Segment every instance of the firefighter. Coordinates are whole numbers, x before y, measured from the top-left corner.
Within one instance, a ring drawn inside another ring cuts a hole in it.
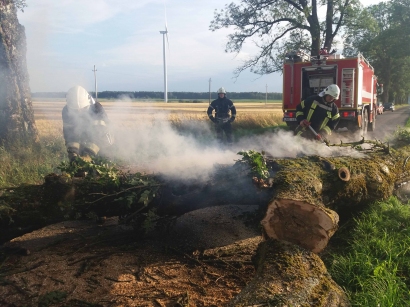
[[[223,86],[217,90],[218,99],[212,101],[208,108],[207,113],[210,119],[215,125],[216,132],[217,138],[220,142],[223,142],[223,135],[225,132],[227,143],[232,145],[232,130],[231,123],[235,120],[236,116],[236,109],[232,101],[226,97],[226,91]],[[215,116],[213,116],[213,111],[215,111]]]
[[[99,102],[95,102],[91,95],[81,86],[74,86],[67,91],[66,98],[66,106],[62,109],[63,129],[65,143],[70,161],[71,162],[75,161],[76,157],[80,157],[84,160],[88,162],[94,157],[98,155],[104,155],[112,145],[113,141],[108,129],[109,122],[105,111],[103,107]]]
[[[338,108],[334,102],[339,98],[340,90],[336,84],[332,84],[327,87],[317,95],[315,95],[308,97],[299,104],[296,108],[296,116],[299,126],[295,129],[295,134],[309,139],[326,140],[327,136],[331,135],[332,130],[336,129],[340,117]],[[316,135],[312,132],[309,126],[318,134]]]

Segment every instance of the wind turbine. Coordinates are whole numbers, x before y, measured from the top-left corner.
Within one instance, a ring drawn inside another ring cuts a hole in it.
[[[163,36],[163,53],[164,73],[164,102],[166,103],[168,102],[168,98],[167,91],[168,93],[167,86],[167,55],[165,43],[165,37],[166,39],[168,48],[169,50],[168,34],[166,16],[166,10],[165,13],[165,31],[160,31],[160,32]]]

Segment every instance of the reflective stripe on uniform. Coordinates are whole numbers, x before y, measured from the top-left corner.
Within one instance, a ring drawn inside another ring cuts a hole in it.
[[[331,135],[331,129],[327,126],[325,126],[325,128],[324,126],[322,130],[326,131],[328,135]]]
[[[332,120],[335,120],[339,118],[340,116],[340,115],[338,112],[336,115],[332,117]]]
[[[314,103],[315,104],[319,107],[328,111],[332,111],[332,107],[321,104],[315,101],[314,101],[312,105],[312,107]]]
[[[302,109],[304,109],[305,108],[304,101],[301,102]]]
[[[102,126],[106,126],[106,125],[105,121],[101,120],[94,120],[92,124],[95,126],[99,125]]]
[[[317,103],[315,100],[312,104],[310,109],[308,113],[307,120],[307,121],[311,121],[310,120],[317,105]]]
[[[77,151],[80,147],[80,143],[78,142],[70,142],[66,144],[66,147],[69,148],[77,149]]]
[[[329,119],[331,119],[331,112],[328,111],[327,113],[327,117],[325,118],[320,126],[320,129],[323,129],[326,125],[327,127],[327,123],[329,122]]]
[[[94,154],[95,155],[97,155],[100,149],[96,144],[92,143],[86,143],[84,146],[84,148],[88,150]]]
[[[305,114],[301,111],[298,112],[296,112],[296,117],[303,115]]]

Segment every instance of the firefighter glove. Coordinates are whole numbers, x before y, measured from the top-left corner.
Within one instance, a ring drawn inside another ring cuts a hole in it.
[[[300,124],[302,127],[306,127],[310,126],[310,122],[305,119],[301,121]]]

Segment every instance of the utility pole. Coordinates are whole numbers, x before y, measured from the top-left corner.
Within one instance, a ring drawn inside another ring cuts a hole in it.
[[[266,89],[265,102],[265,107],[267,103],[267,87],[268,87],[266,83]]]
[[[97,81],[96,72],[97,70],[95,65],[94,64],[94,69],[92,71],[94,72],[95,84],[95,98],[96,102],[98,100],[97,85]]]
[[[211,103],[211,78],[209,78],[209,106]]]
[[[163,56],[164,74],[164,102],[166,103],[168,102],[168,98],[167,79],[167,66],[166,55],[166,51],[165,36],[166,36],[168,32],[166,28],[165,27],[165,31],[160,31],[160,34],[164,35],[163,36]],[[168,35],[167,38],[168,40]]]

